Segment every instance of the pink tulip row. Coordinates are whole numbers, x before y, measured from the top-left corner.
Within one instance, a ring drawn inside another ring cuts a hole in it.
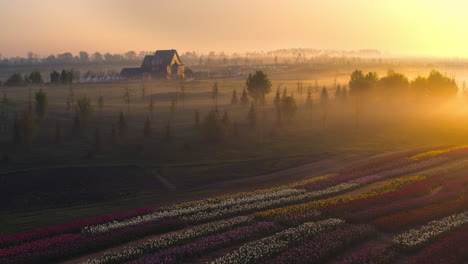
[[[334,264],[388,264],[393,263],[396,258],[396,253],[394,249],[385,247],[364,247],[366,248],[361,248],[349,254],[339,258],[337,262],[334,262]]]
[[[318,263],[322,263],[328,257],[342,250],[351,244],[368,238],[376,234],[376,229],[368,225],[346,225],[332,232],[322,234],[302,244],[283,253],[272,260],[265,262],[271,264],[285,264]]]
[[[2,249],[2,251],[14,253],[15,252],[21,252],[21,254],[15,254],[5,255],[0,257],[0,263],[4,264],[49,263],[74,256],[106,248],[115,244],[124,242],[149,234],[166,232],[180,226],[183,222],[176,218],[171,218],[136,226],[132,226],[95,235],[69,234],[61,235],[54,237],[48,239],[49,243],[45,243],[41,240],[25,243],[20,245]],[[68,239],[63,239],[64,235]],[[39,246],[42,242],[43,245]]]
[[[410,258],[405,264],[423,264],[456,263],[467,263],[462,261],[468,261],[468,227],[462,228],[464,229],[454,231],[450,233],[446,236],[432,244],[426,247],[422,250],[416,255]]]
[[[356,220],[373,219],[390,213],[407,210],[414,208],[423,207],[434,203],[438,203],[456,198],[464,192],[463,183],[467,181],[464,177],[460,177],[444,182],[442,189],[434,194],[428,194],[423,196],[410,199],[405,199],[393,201],[389,201],[385,204],[381,204],[369,207],[365,207],[364,209],[354,212],[345,214],[345,219]]]
[[[181,259],[200,255],[203,253],[217,248],[224,247],[230,244],[254,238],[278,229],[279,226],[273,222],[258,222],[248,226],[241,227],[219,234],[217,234],[202,238],[196,241],[184,245],[163,250],[134,261],[127,262],[127,264],[162,264],[173,263]]]
[[[110,221],[123,219],[152,212],[157,209],[154,207],[148,207],[132,210],[128,212],[112,214],[104,216],[81,220],[63,224],[52,226],[35,229],[31,231],[13,235],[0,236],[0,247],[3,247],[22,242],[45,237],[52,236],[63,233],[70,233],[75,232],[82,228],[82,227]]]

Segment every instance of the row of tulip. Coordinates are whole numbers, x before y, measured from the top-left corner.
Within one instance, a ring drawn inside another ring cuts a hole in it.
[[[119,263],[135,259],[149,253],[183,244],[208,235],[226,231],[233,228],[253,223],[253,216],[241,216],[233,218],[209,223],[197,226],[160,235],[156,238],[150,239],[140,244],[120,250],[106,253],[102,256],[98,258],[87,260],[81,264],[104,264]]]
[[[317,210],[312,210],[308,211],[302,211],[284,215],[280,215],[273,218],[274,221],[283,225],[292,226],[300,225],[302,223],[318,219],[322,216],[321,212]]]
[[[271,260],[266,262],[270,264],[282,264],[323,263],[324,260],[331,255],[338,252],[351,244],[368,238],[376,234],[377,232],[375,228],[369,225],[346,225],[331,232],[321,234],[311,240],[306,241],[297,247],[288,250]]]
[[[463,153],[465,152],[460,152],[459,150],[468,148],[468,145],[461,145],[463,146],[458,146],[429,151],[418,154],[411,157],[408,159],[415,160],[419,160],[425,158],[436,156],[447,153],[452,152],[452,154],[455,153]],[[454,152],[454,151],[458,151],[459,152]]]
[[[364,198],[351,201],[347,203],[343,203],[330,206],[323,208],[322,211],[324,211],[328,214],[333,215],[337,214],[342,215],[343,213],[350,212],[364,208],[381,204],[385,204],[389,202],[402,199],[406,199],[419,196],[426,194],[440,183],[439,179],[435,179],[431,177],[420,181],[413,182],[399,190],[394,191],[381,194],[376,196]]]
[[[423,206],[427,206],[433,203],[439,203],[442,201],[453,199],[460,195],[463,191],[463,185],[458,184],[461,181],[454,181],[450,182],[445,182],[443,185],[441,190],[435,193],[431,194],[424,195],[419,197],[408,199],[401,199],[389,202],[385,204],[379,204],[374,206],[366,207],[364,209],[354,212],[345,214],[345,218],[351,220],[358,220],[371,219],[376,218],[382,216],[386,216],[391,213],[398,212],[405,210],[409,210],[413,208],[417,208]],[[415,217],[419,216],[416,212]],[[380,197],[376,197],[377,200]],[[416,209],[417,212],[420,209]],[[466,180],[462,178],[461,180]]]
[[[264,218],[275,217],[279,215],[285,215],[297,212],[303,211],[307,211],[320,208],[332,206],[337,204],[350,202],[350,201],[372,197],[397,190],[413,182],[422,180],[427,177],[418,175],[416,176],[411,176],[393,179],[390,183],[385,183],[366,192],[343,196],[343,197],[318,200],[306,203],[289,206],[267,210],[255,213],[256,217]]]
[[[458,198],[454,200],[448,200],[433,204],[428,205],[423,207],[407,211],[404,211],[384,216],[373,220],[373,223],[382,229],[389,231],[394,231],[408,226],[417,224],[435,219],[439,217],[456,213],[463,211],[468,209],[468,199],[464,197],[462,198]]]
[[[352,183],[356,183],[360,184],[369,183],[377,181],[391,177],[399,176],[400,175],[409,173],[432,167],[443,162],[449,159],[446,157],[435,157],[433,158],[414,163],[409,164],[405,166],[400,167],[390,170],[383,170],[375,174],[359,178],[351,181]]]
[[[242,192],[234,194],[205,199],[201,200],[191,201],[179,204],[172,205],[167,207],[161,207],[162,210],[168,211],[176,209],[189,208],[200,205],[207,204],[220,203],[226,200],[241,199],[247,197],[254,196],[280,191],[286,189],[294,188],[300,186],[313,182],[323,180],[328,178],[335,177],[335,174],[328,174],[314,177],[306,179],[279,186],[266,189],[262,189],[250,192]]]
[[[421,227],[416,229],[412,229],[393,238],[393,243],[398,247],[404,250],[413,250],[419,248],[444,234],[453,230],[464,226],[468,224],[468,211],[457,214],[452,215],[439,220],[432,221],[425,225]]]
[[[347,255],[340,257],[335,264],[386,264],[394,263],[396,257],[396,253],[394,249],[387,247],[364,247],[359,249],[358,249]]]
[[[317,190],[338,184],[339,183],[351,181],[361,178],[368,175],[379,175],[383,172],[388,171],[393,171],[397,168],[405,167],[414,162],[408,159],[399,159],[401,160],[394,161],[390,163],[381,165],[381,166],[366,170],[362,171],[357,171],[345,174],[341,174],[337,176],[314,182],[302,186],[298,186],[298,188],[302,188],[308,190]],[[364,180],[358,183],[366,183]]]
[[[288,249],[288,248],[319,234],[333,230],[344,224],[343,220],[332,218],[317,222],[308,222],[296,227],[290,228],[275,234],[275,235],[252,242],[246,244],[234,251],[214,260],[211,264],[253,264],[265,261],[275,256]]]
[[[185,244],[181,246],[166,249],[139,259],[128,262],[125,263],[130,264],[164,264],[173,263],[177,261],[181,261],[182,259],[201,255],[202,253],[222,247],[225,247],[233,243],[237,243],[243,241],[256,238],[272,232],[280,227],[275,222],[258,222],[249,226],[241,227],[226,232],[205,237],[191,243]]]
[[[240,206],[266,200],[277,200],[277,199],[293,197],[305,193],[305,191],[290,188],[268,193],[236,199],[226,200],[220,203],[213,203],[201,204],[201,205],[188,208],[184,208],[169,210],[163,210],[144,215],[140,215],[135,217],[126,219],[122,221],[111,221],[99,225],[87,226],[82,229],[82,232],[88,234],[93,234],[110,231],[109,230],[121,228],[129,226],[138,225],[147,222],[149,222],[168,217],[183,216],[213,211],[218,211],[224,208],[227,208],[235,206]]]
[[[241,199],[239,204],[226,199],[223,204],[205,204],[198,207],[190,208],[175,209],[170,211],[160,211],[118,222],[110,222],[95,226],[89,226],[83,229],[83,233],[90,234],[94,234],[124,227],[138,225],[143,223],[150,222],[167,217],[174,216],[183,217],[184,220],[190,223],[199,223],[253,212],[266,209],[314,199],[338,193],[355,188],[359,185],[356,184],[343,183],[326,189],[312,192],[305,192],[304,190],[290,189],[286,189],[271,193],[248,197],[245,199]],[[245,200],[249,200],[248,204]]]
[[[76,238],[52,244],[39,250],[27,251],[24,253],[0,257],[0,263],[5,264],[10,264],[49,263],[71,257],[88,253],[107,248],[113,245],[118,244],[144,236],[151,234],[167,232],[176,228],[180,228],[183,223],[180,219],[174,218],[167,218],[158,221],[111,231],[94,235],[90,235],[76,234]],[[18,247],[29,247],[29,243],[38,242],[36,241],[20,244]],[[8,247],[3,250],[9,250]]]
[[[426,247],[422,250],[416,255],[409,258],[405,264],[428,264],[451,263],[465,263],[462,261],[467,261],[468,257],[468,226],[459,230],[453,231],[446,236],[432,244]]]
[[[148,207],[144,208],[137,209],[127,212],[113,214],[87,219],[75,221],[68,223],[52,226],[40,228],[35,229],[27,232],[21,233],[14,235],[10,235],[0,236],[0,248],[23,242],[41,238],[46,237],[54,236],[59,234],[76,232],[85,226],[97,224],[110,221],[124,219],[135,216],[149,213],[154,211],[157,209],[154,207]]]

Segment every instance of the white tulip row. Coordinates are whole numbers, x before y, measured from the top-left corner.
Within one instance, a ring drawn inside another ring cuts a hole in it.
[[[228,207],[238,206],[251,203],[255,203],[259,201],[280,199],[286,197],[292,197],[303,194],[307,191],[300,189],[284,189],[278,191],[261,194],[254,196],[241,197],[233,199],[225,200],[215,203],[202,204],[189,208],[183,208],[164,211],[159,211],[148,214],[135,217],[121,221],[114,221],[105,223],[98,225],[84,227],[82,230],[83,233],[92,234],[109,231],[115,229],[136,225],[156,220],[167,217],[172,217],[177,216],[181,217],[193,214],[205,213],[205,212],[221,210]]]
[[[230,253],[211,262],[213,264],[241,264],[258,263],[268,259],[282,252],[294,244],[316,235],[335,229],[340,225],[344,224],[344,220],[331,218],[322,221],[305,223],[297,227],[287,229],[272,236],[253,242],[249,243]]]
[[[432,221],[418,229],[412,229],[406,232],[395,237],[393,241],[396,245],[402,248],[409,249],[413,248],[418,247],[438,237],[439,236],[452,230],[468,224],[468,211],[465,212],[448,216],[442,219],[438,220]]]
[[[205,224],[178,231],[167,233],[140,244],[117,251],[107,252],[102,256],[95,259],[91,259],[81,263],[82,264],[104,264],[119,263],[137,258],[147,253],[156,251],[194,240],[201,237],[225,231],[238,226],[246,225],[254,221],[252,216],[241,216],[233,218]]]
[[[360,186],[358,184],[350,183],[344,183],[321,190],[309,192],[305,192],[297,195],[287,196],[280,198],[269,200],[260,200],[254,203],[248,204],[235,205],[230,207],[212,211],[202,211],[196,214],[191,215],[183,217],[186,220],[190,222],[196,222],[212,220],[220,218],[239,214],[246,213],[287,205],[292,203],[310,200],[321,197],[337,193]]]

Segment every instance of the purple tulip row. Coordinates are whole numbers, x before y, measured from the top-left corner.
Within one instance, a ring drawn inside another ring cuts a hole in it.
[[[386,264],[393,263],[396,258],[396,254],[395,250],[391,248],[381,247],[366,247],[357,250],[345,256],[339,258],[339,260],[333,264]]]
[[[467,263],[462,261],[468,261],[468,227],[462,228],[464,229],[454,231],[450,233],[441,239],[430,245],[426,247],[422,250],[416,255],[411,257],[405,264],[425,264],[448,263]]]
[[[353,180],[366,175],[373,175],[382,171],[385,171],[392,168],[405,166],[415,162],[406,158],[395,161],[389,162],[391,163],[381,165],[377,167],[361,171],[354,171],[349,173],[341,174],[337,176],[318,181],[310,183],[305,185],[299,186],[296,188],[302,188],[308,190],[317,190],[321,189],[341,183]]]
[[[448,160],[448,157],[435,157],[432,158],[413,163],[393,169],[381,170],[380,172],[370,175],[356,179],[351,181],[353,183],[364,184],[373,182],[384,179],[388,177],[398,176],[403,174],[412,172],[431,167]]]
[[[380,204],[357,211],[349,213],[346,213],[344,217],[349,220],[358,220],[371,219],[395,212],[414,208],[429,204],[446,200],[452,199],[460,195],[463,191],[463,185],[459,184],[462,179],[458,179],[453,181],[445,183],[440,191],[434,194],[428,194],[423,196],[410,199],[406,199],[393,201],[386,204]]]
[[[30,263],[48,263],[59,260],[94,251],[108,247],[114,244],[125,242],[145,235],[164,232],[174,229],[183,225],[183,221],[177,218],[167,218],[161,220],[140,225],[127,227],[93,235],[69,234],[71,239],[63,240],[61,235],[49,239],[52,241],[59,241],[59,243],[50,243],[39,250],[30,250],[36,243],[40,243],[40,240],[22,244],[18,246],[14,246],[16,252],[21,252],[21,254],[17,254],[0,257],[0,263],[5,264]],[[3,249],[6,251],[10,251],[12,247]]]
[[[300,211],[292,213],[281,215],[276,216],[273,220],[278,223],[285,225],[298,225],[304,222],[314,220],[320,217],[321,215],[320,211],[316,210],[309,210],[307,211]]]
[[[158,252],[133,261],[127,262],[127,264],[163,264],[172,263],[178,260],[185,258],[197,256],[207,251],[226,246],[232,243],[243,241],[266,233],[270,233],[278,229],[279,226],[273,222],[258,222],[251,225],[237,228],[220,234],[217,234],[202,238],[196,241],[184,245],[163,250]]]
[[[350,244],[366,239],[376,234],[376,229],[369,225],[346,225],[336,230],[328,233],[322,234],[304,243],[281,254],[275,258],[266,262],[270,264],[282,264],[321,263],[329,256],[340,251]]]
[[[82,227],[101,223],[115,220],[119,220],[135,216],[149,213],[154,211],[157,209],[154,207],[147,207],[145,208],[137,209],[127,212],[113,214],[104,216],[81,220],[63,224],[41,228],[35,229],[31,231],[13,235],[0,236],[0,247],[4,247],[22,242],[60,234],[65,233],[72,233],[77,231],[81,229]]]

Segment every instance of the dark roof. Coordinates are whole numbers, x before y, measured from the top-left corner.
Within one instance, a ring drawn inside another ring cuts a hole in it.
[[[141,74],[143,73],[143,69],[141,68],[124,68],[122,69],[120,74],[123,76],[129,76]]]
[[[175,54],[180,62],[180,59],[176,50],[158,50],[157,52],[156,50],[155,57],[159,59],[160,59],[163,65],[170,65],[171,61]]]

